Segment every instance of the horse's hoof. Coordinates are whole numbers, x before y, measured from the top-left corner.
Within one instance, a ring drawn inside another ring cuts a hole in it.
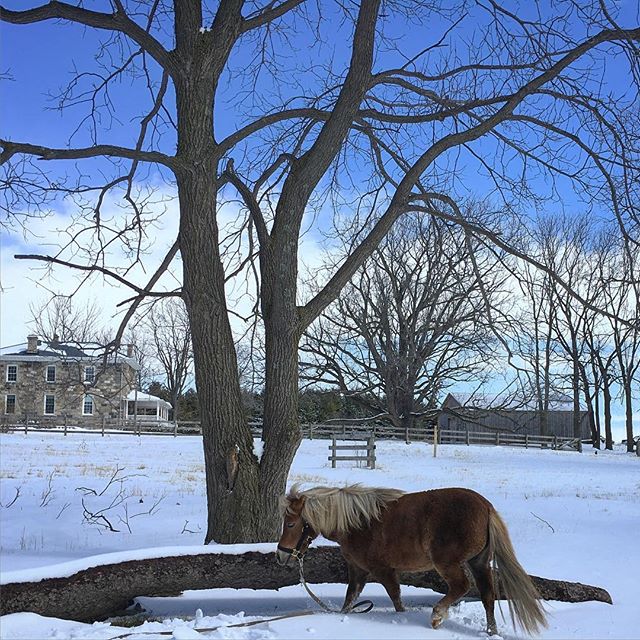
[[[431,620],[432,629],[436,629],[441,626],[443,622],[447,619],[448,615],[446,612],[433,612]]]

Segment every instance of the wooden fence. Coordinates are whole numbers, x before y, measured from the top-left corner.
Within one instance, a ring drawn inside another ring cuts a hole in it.
[[[128,420],[123,423],[106,418],[96,420],[91,426],[81,427],[72,425],[71,420],[62,420],[58,417],[49,417],[32,420],[9,419],[13,416],[3,416],[0,422],[0,431],[4,432],[81,434],[92,433],[115,435],[167,435],[172,436],[201,435],[200,423],[194,422],[162,423]],[[429,427],[406,430],[389,425],[371,424],[304,424],[301,428],[303,438],[314,439],[366,440],[370,438],[384,440],[401,440],[407,442],[434,442],[434,427]],[[438,444],[491,445],[531,448],[547,448],[557,450],[567,449],[580,451],[581,447],[579,439],[554,436],[545,436],[507,432],[481,432],[470,430],[459,430],[437,429]],[[250,426],[254,436],[261,436],[261,425],[253,422]]]
[[[332,468],[336,468],[337,461],[366,461],[367,468],[375,469],[376,461],[376,456],[375,452],[376,448],[374,436],[370,436],[366,438],[353,438],[341,439],[340,441],[350,442],[352,444],[337,444],[338,438],[334,436],[332,439],[332,444],[328,446],[331,453],[328,459],[332,464]],[[337,451],[347,451],[353,455],[341,455]],[[365,455],[356,455],[359,453],[365,453]],[[358,441],[362,442],[359,444],[354,444]]]

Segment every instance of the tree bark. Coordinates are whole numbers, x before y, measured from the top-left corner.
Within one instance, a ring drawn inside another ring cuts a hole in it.
[[[208,525],[205,542],[215,541],[221,543],[243,540],[254,542],[260,541],[258,499],[258,464],[253,451],[253,440],[242,407],[235,347],[228,317],[224,285],[224,269],[219,255],[217,222],[215,217],[216,185],[205,172],[189,171],[178,178],[181,214],[180,236],[183,265],[183,295],[191,321],[196,383],[201,415],[206,478]],[[230,465],[230,458],[234,455],[236,465]],[[231,478],[229,468],[234,468],[235,472]]]
[[[41,581],[3,584],[0,602],[0,615],[28,611],[46,616],[90,622],[121,613],[136,596],[175,596],[186,590],[221,588],[275,589],[299,583],[298,566],[282,567],[275,562],[274,553],[246,552],[241,554],[207,553],[137,560],[93,567],[66,577],[45,579]],[[308,583],[347,583],[346,564],[338,547],[317,547],[311,549],[305,558],[305,577]],[[612,604],[611,597],[607,591],[599,587],[531,576],[543,599],[570,602],[597,601]],[[400,575],[403,584],[431,589],[440,593],[446,592],[446,584],[435,571]],[[473,587],[466,597],[477,598],[479,593]]]
[[[634,452],[633,410],[633,397],[632,393],[631,380],[629,377],[625,377],[623,384],[625,407],[625,420],[627,448],[627,452]]]
[[[608,372],[603,373],[603,392],[604,412],[605,434],[605,448],[609,450],[613,449],[612,423],[611,402],[611,392]]]

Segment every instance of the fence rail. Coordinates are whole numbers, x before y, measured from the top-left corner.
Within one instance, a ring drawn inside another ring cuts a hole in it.
[[[85,433],[99,433],[103,435],[167,435],[176,437],[186,435],[201,435],[201,427],[199,422],[180,422],[176,423],[127,420],[122,422],[104,417],[84,426],[75,426],[70,419],[63,420],[59,417],[40,417],[36,419],[23,419],[19,416],[3,416],[0,420],[0,431],[4,432],[81,434]],[[437,428],[438,444],[492,445],[537,448],[580,450],[580,439],[552,435],[546,436],[499,431],[483,432],[467,430],[441,429]],[[434,427],[416,428],[407,430],[388,425],[372,424],[325,424],[301,424],[302,437],[310,439],[367,440],[371,438],[383,440],[402,440],[408,442],[434,442]],[[253,422],[250,426],[254,436],[261,435],[261,425]]]
[[[338,438],[333,435],[332,444],[328,446],[331,453],[328,459],[332,464],[332,468],[336,468],[337,461],[366,461],[367,467],[371,469],[375,469],[376,461],[376,456],[375,452],[376,448],[374,435],[366,438],[350,438],[346,441],[353,443],[359,440],[365,441],[358,444],[337,444]],[[358,455],[340,455],[337,451],[347,451],[355,454],[364,452],[366,456]]]

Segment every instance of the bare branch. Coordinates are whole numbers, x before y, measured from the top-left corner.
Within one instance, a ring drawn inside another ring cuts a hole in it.
[[[175,158],[156,151],[145,151],[138,149],[133,149],[111,145],[97,145],[85,148],[58,149],[27,143],[23,143],[0,139],[0,145],[3,149],[0,155],[0,165],[5,164],[13,155],[20,154],[35,156],[43,160],[71,160],[91,158],[103,156],[130,159],[138,162],[140,161],[161,164],[171,168],[176,166]]]
[[[0,6],[0,20],[12,24],[31,24],[53,19],[61,19],[91,27],[124,33],[151,55],[163,68],[173,75],[178,72],[174,61],[168,51],[148,32],[128,17],[122,8],[114,13],[98,12],[54,0],[47,4],[22,11],[14,11]]]

